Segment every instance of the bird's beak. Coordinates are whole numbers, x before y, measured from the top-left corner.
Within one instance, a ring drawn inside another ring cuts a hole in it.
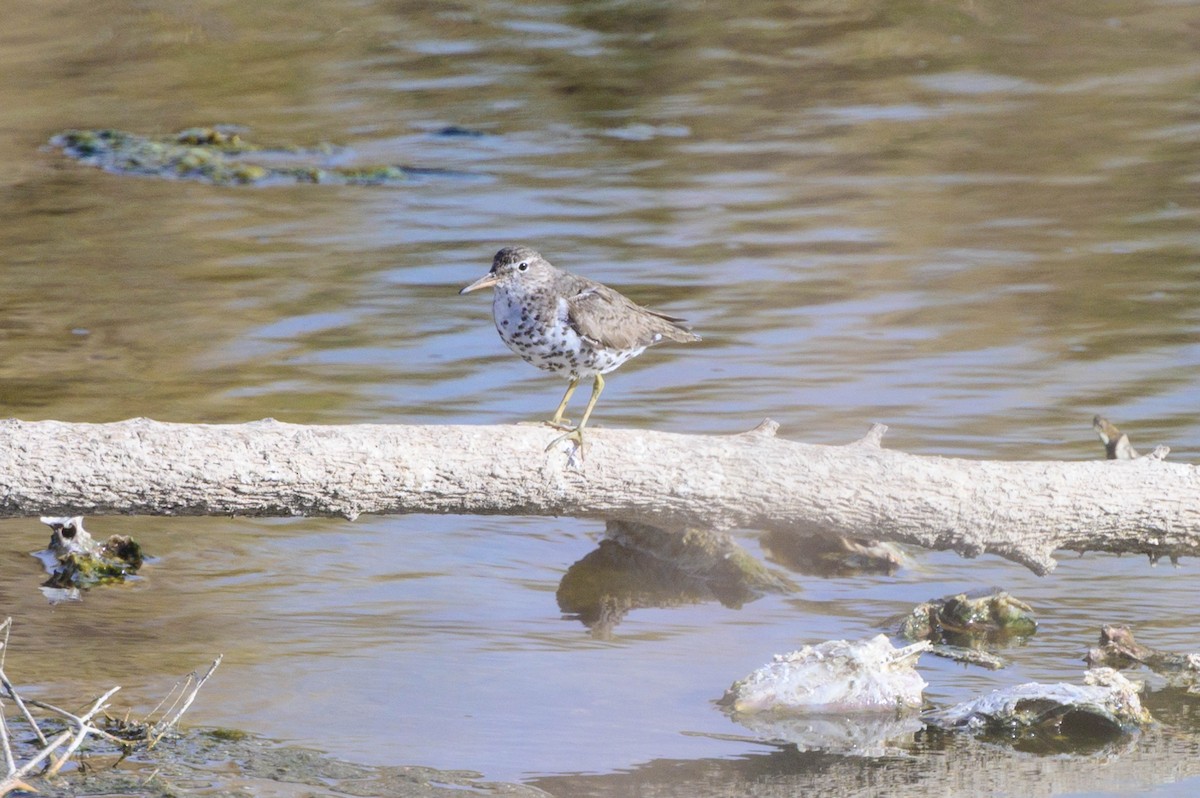
[[[459,291],[460,295],[465,294],[480,289],[494,286],[498,280],[498,276],[490,272]]]

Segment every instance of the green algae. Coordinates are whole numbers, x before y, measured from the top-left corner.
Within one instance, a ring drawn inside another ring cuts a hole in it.
[[[1006,592],[994,588],[970,593],[961,593],[927,601],[916,607],[900,624],[900,634],[907,640],[928,640],[934,643],[945,643],[967,647],[977,647],[988,644],[1001,644],[1028,637],[1036,632],[1037,622],[1031,607]]]
[[[123,582],[137,573],[145,561],[145,556],[139,543],[127,535],[113,535],[103,542],[95,540],[83,526],[83,517],[42,517],[41,521],[51,527],[52,533],[47,549],[35,554],[47,569],[48,578],[42,587],[54,590],[79,590],[106,584]]]
[[[298,159],[327,156],[334,148],[325,147],[312,150],[285,147],[265,148],[246,141],[239,130],[220,126],[190,128],[165,137],[149,137],[113,129],[71,129],[54,136],[49,142],[70,158],[112,173],[204,182],[220,186],[299,184],[384,186],[410,183],[415,175],[454,173],[448,171],[389,165],[342,168],[311,165],[272,165],[262,162],[287,157]]]

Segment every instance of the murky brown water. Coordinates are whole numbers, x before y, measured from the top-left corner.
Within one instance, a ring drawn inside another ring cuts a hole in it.
[[[653,352],[612,375],[595,423],[690,432],[741,432],[768,416],[782,422],[781,434],[810,442],[849,442],[876,420],[891,425],[887,444],[907,451],[989,458],[1091,458],[1103,453],[1088,426],[1103,411],[1145,448],[1168,442],[1179,461],[1200,460],[1200,240],[1197,6],[1187,2],[903,3],[252,3],[148,4],[15,3],[0,35],[0,397],[5,415],[95,422],[137,416],[180,421],[495,423],[543,417],[563,387],[512,357],[492,331],[487,299],[455,296],[506,242],[532,243],[559,265],[617,285],[641,301],[692,319],[705,343]],[[151,702],[178,675],[224,652],[227,660],[189,717],[314,746],[359,762],[474,768],[495,779],[535,779],[558,794],[628,794],[629,781],[573,783],[572,774],[603,774],[678,760],[681,781],[761,749],[711,736],[742,733],[708,702],[773,653],[829,638],[867,636],[917,600],[979,584],[999,584],[1037,607],[1043,628],[1006,671],[988,675],[930,660],[922,664],[936,702],[1030,679],[1075,679],[1101,622],[1131,622],[1150,645],[1196,650],[1195,561],[1153,569],[1142,559],[1086,556],[1041,579],[1005,561],[916,553],[914,565],[891,577],[804,578],[800,595],[762,599],[735,611],[714,604],[634,613],[604,642],[558,612],[553,593],[565,568],[594,548],[598,527],[577,521],[407,517],[336,521],[93,519],[95,533],[133,532],[158,559],[140,583],[51,608],[36,590],[44,528],[32,519],[0,523],[0,608],[18,621],[7,670],[58,697],[123,683],[126,702]],[[458,171],[395,188],[305,186],[239,189],[109,175],[66,160],[43,145],[64,127],[111,127],[151,134],[211,123],[244,124],[261,144],[341,144],[336,163],[393,162]],[[483,135],[442,135],[448,125]]]

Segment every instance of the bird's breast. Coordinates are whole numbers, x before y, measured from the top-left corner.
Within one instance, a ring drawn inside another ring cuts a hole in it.
[[[585,344],[559,311],[558,302],[537,294],[523,295],[497,291],[493,305],[494,320],[498,331],[505,344],[529,363],[552,372],[577,373],[584,356]]]

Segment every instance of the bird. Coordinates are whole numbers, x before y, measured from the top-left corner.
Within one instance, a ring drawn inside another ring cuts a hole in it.
[[[526,246],[507,246],[496,252],[489,272],[460,290],[460,295],[489,287],[493,288],[493,315],[496,328],[505,344],[527,362],[542,369],[569,377],[568,388],[548,424],[566,432],[549,443],[547,451],[563,440],[575,440],[583,451],[583,431],[605,385],[604,376],[651,346],[665,341],[692,342],[701,340],[682,319],[642,307],[615,290],[596,281],[556,268],[537,251]],[[593,378],[592,392],[579,425],[573,428],[562,418],[569,400],[582,380]]]

